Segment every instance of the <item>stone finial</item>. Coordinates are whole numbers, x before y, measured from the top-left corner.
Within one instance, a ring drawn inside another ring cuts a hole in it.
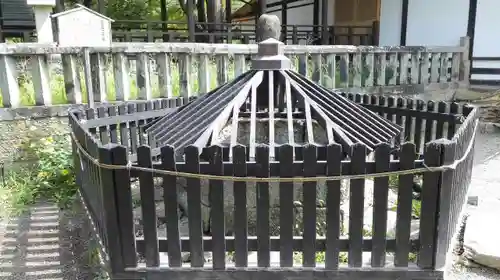
[[[281,24],[279,19],[276,15],[264,14],[259,17],[256,28],[256,38],[257,42],[261,42],[267,39],[272,38],[278,40],[280,39],[281,31]]]
[[[281,42],[273,38],[269,38],[265,40],[258,43],[258,51],[257,56],[252,62],[252,69],[257,70],[286,70],[290,69],[291,65],[291,61],[284,55],[284,44]]]

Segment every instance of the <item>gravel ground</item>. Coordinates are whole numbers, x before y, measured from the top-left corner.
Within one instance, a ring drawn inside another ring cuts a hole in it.
[[[500,279],[500,275],[498,271],[492,269],[484,268],[468,268],[460,265],[449,269],[445,275],[445,280],[495,280]]]
[[[19,151],[17,147],[24,141],[28,139],[35,139],[49,136],[50,135],[57,135],[66,133],[68,130],[67,118],[46,118],[48,119],[28,120],[4,121],[0,121],[0,163],[5,162],[8,164]]]

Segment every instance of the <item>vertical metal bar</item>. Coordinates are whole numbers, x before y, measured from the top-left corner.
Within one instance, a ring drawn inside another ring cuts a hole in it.
[[[292,102],[291,87],[289,79],[285,79],[285,91],[286,107],[287,121],[288,139],[288,143],[293,146],[294,146],[294,132],[293,125],[292,106]]]
[[[256,140],[256,122],[257,100],[257,86],[259,86],[255,83],[252,83],[251,90],[251,108],[250,127],[249,148],[249,153],[250,159],[251,159],[255,158]]]
[[[268,71],[268,91],[269,91],[268,95],[269,99],[268,101],[269,121],[268,123],[269,127],[269,133],[268,137],[269,141],[270,156],[271,158],[275,158],[275,131],[274,127],[275,123],[274,118],[275,111],[274,106],[274,98],[275,94],[274,89],[275,89],[274,78],[274,73],[276,73],[272,71]]]

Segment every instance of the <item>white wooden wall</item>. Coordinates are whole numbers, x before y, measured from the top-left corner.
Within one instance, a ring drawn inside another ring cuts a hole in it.
[[[496,0],[478,0],[477,8],[475,32],[473,50],[473,57],[493,57],[500,58],[500,33],[497,28],[500,28],[500,1]],[[473,68],[487,68],[500,69],[500,61],[473,61]],[[471,78],[473,80],[479,80],[483,81],[492,80],[500,81],[500,75],[494,74],[473,74]]]

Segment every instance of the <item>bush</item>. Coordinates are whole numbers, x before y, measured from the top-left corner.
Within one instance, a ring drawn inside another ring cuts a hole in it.
[[[75,197],[77,190],[72,159],[72,153],[68,136],[53,136],[39,139],[30,139],[21,145],[21,154],[16,160],[33,159],[34,163],[32,165],[8,172],[5,179],[5,187],[9,189],[10,197],[10,207],[14,210],[23,210],[24,206],[31,204],[41,198],[57,203],[61,207],[66,207]]]

